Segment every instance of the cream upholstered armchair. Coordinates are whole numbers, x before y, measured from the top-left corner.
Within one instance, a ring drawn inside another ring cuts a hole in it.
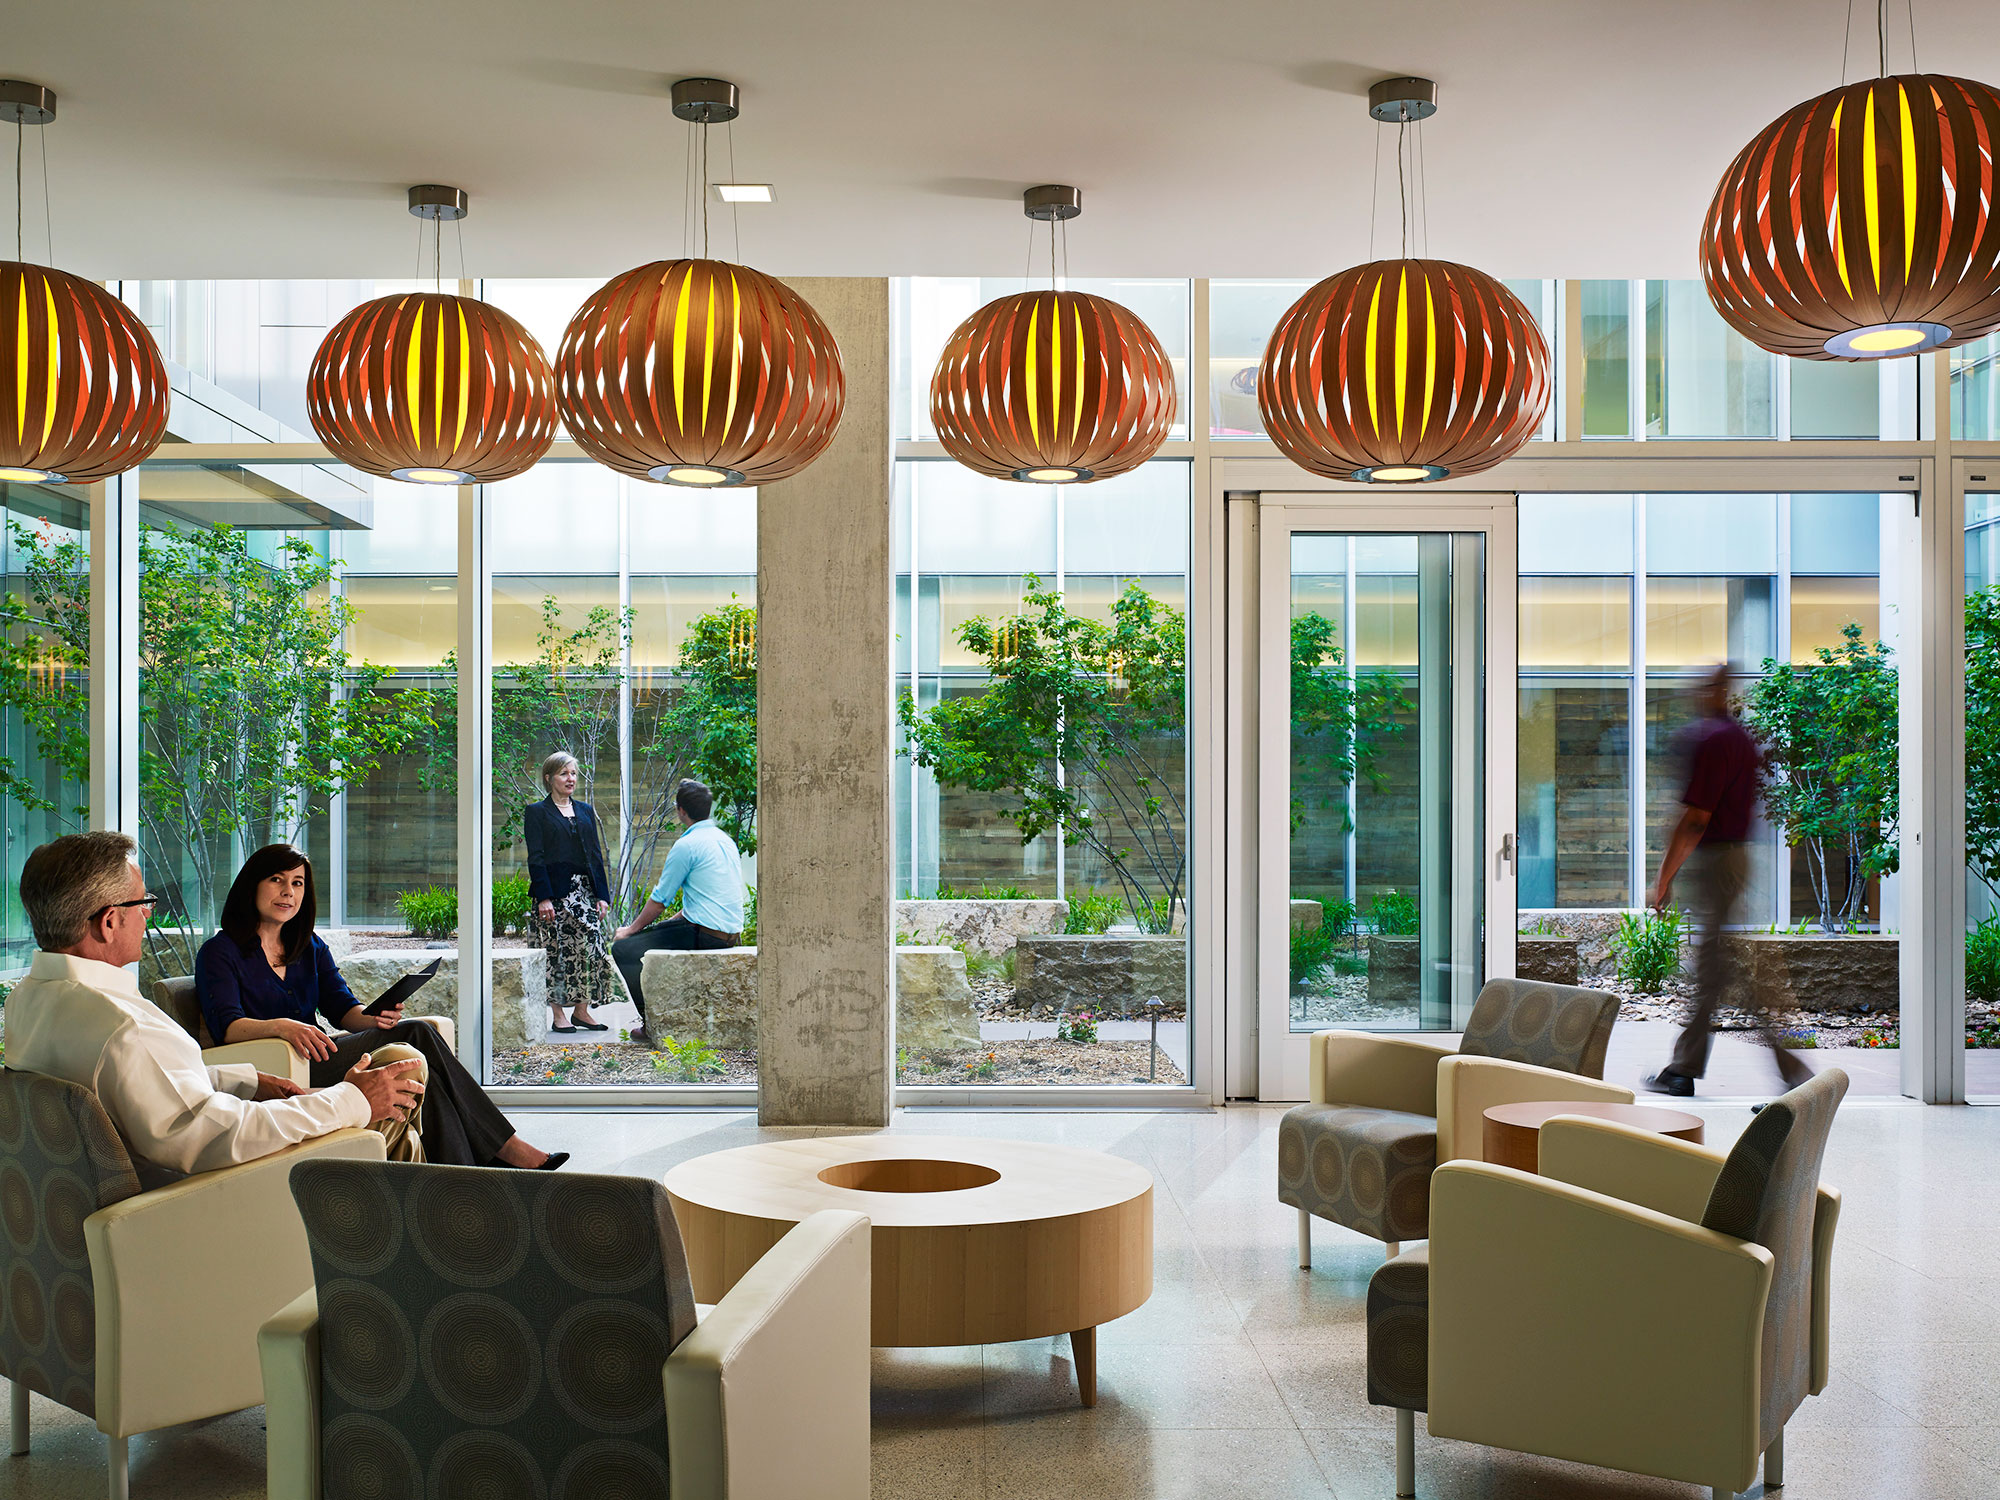
[[[80,1086],[44,1075],[0,1069],[0,1222],[4,1222],[8,1310],[0,1320],[0,1372],[11,1381],[13,1453],[29,1452],[29,1392],[35,1391],[94,1420],[109,1442],[109,1496],[122,1500],[127,1491],[127,1439],[133,1434],[255,1406],[262,1400],[257,1334],[263,1322],[313,1283],[304,1233],[285,1181],[292,1164],[309,1158],[380,1158],[384,1139],[370,1130],[341,1130],[246,1164],[188,1177],[148,1192],[97,1096]],[[227,1295],[217,1296],[217,1272],[228,1260]]]
[[[290,1079],[304,1088],[310,1084],[310,1063],[279,1038],[267,1038],[231,1044],[218,1044],[209,1033],[196,996],[196,984],[192,977],[178,976],[161,978],[153,986],[153,1001],[192,1035],[203,1050],[204,1061],[212,1066],[238,1062],[251,1062],[259,1071]],[[447,1047],[455,1052],[455,1026],[448,1017],[422,1017],[439,1031]]]
[[[1286,1113],[1279,1132],[1279,1198],[1298,1210],[1299,1266],[1310,1269],[1310,1219],[1317,1216],[1387,1243],[1387,1257],[1398,1255],[1401,1241],[1425,1239],[1429,1231],[1430,1179],[1440,1162],[1482,1156],[1483,1112],[1493,1105],[1550,1100],[1631,1103],[1633,1091],[1600,1081],[1619,999],[1608,992],[1515,979],[1494,979],[1481,988],[1460,1044],[1343,1030],[1316,1033],[1310,1038],[1309,1102]]]
[[[312,1247],[318,1285],[269,1322],[262,1333],[271,1500],[318,1500],[322,1494],[656,1496],[663,1500],[868,1500],[870,1236],[864,1215],[822,1211],[792,1229],[711,1309],[696,1308],[679,1233],[660,1182],[638,1178],[497,1171],[423,1164],[330,1162],[305,1165],[292,1184]]]
[[[1368,1399],[1397,1409],[1398,1495],[1414,1494],[1414,1411],[1428,1409],[1430,1434],[1710,1487],[1719,1500],[1749,1488],[1762,1456],[1767,1491],[1783,1485],[1783,1429],[1801,1402],[1827,1384],[1831,1255],[1840,1195],[1819,1183],[1823,1153],[1848,1077],[1831,1068],[1765,1107],[1726,1154],[1605,1121],[1558,1117],[1542,1127],[1538,1174],[1463,1161],[1440,1167],[1433,1182],[1431,1242],[1377,1269],[1368,1298]]]

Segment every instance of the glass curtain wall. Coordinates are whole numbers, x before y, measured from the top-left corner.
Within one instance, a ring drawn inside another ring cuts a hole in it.
[[[0,614],[0,818],[5,828],[5,883],[0,889],[0,974],[15,974],[26,968],[37,945],[17,895],[22,864],[35,847],[63,834],[85,830],[89,823],[89,523],[83,486],[0,483]]]
[[[2000,1095],[2000,493],[1974,491],[1965,495],[1964,610],[1965,648],[1965,792],[1966,898],[1965,1003],[1966,1092],[1975,1097]],[[1990,435],[1993,405],[1969,402],[1964,416],[1975,435]],[[1973,368],[1990,371],[1992,349]],[[1955,398],[1954,418],[1961,415]]]

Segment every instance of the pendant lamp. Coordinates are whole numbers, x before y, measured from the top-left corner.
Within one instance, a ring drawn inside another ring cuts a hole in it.
[[[102,480],[133,468],[155,451],[165,436],[171,389],[164,362],[150,331],[131,309],[94,282],[21,259],[21,229],[17,220],[17,257],[0,263],[0,481],[84,484]],[[56,117],[56,94],[38,84],[0,81],[0,122],[45,126]]]
[[[1159,340],[1137,315],[1109,298],[1052,288],[997,298],[966,319],[947,340],[931,382],[931,415],[940,443],[958,463],[989,477],[1036,483],[1089,483],[1132,471],[1157,453],[1177,418],[1177,390],[1171,362]],[[1052,261],[1055,225],[1081,214],[1080,192],[1071,186],[1045,185],[1023,194],[1027,217],[1051,223]]]
[[[331,327],[314,356],[307,378],[308,412],[313,429],[335,458],[369,475],[421,484],[495,483],[524,474],[546,454],[554,438],[555,420],[551,370],[541,346],[517,320],[488,302],[438,291],[394,293],[365,302]],[[423,184],[408,190],[409,210],[441,235],[441,224],[464,218],[470,203],[462,189]]]
[[[807,300],[763,272],[704,256],[644,264],[613,279],[586,300],[567,328],[556,361],[556,400],[568,433],[592,459],[630,477],[699,489],[754,485],[788,478],[810,465],[834,439],[844,405],[844,376],[837,344]],[[699,127],[703,163],[701,236],[707,238],[706,129],[739,113],[736,85],[713,79],[685,79],[673,85],[674,113]]]
[[[1777,354],[1816,360],[1876,360],[1962,344],[2000,327],[2000,218],[1995,215],[1995,151],[2000,148],[2000,92],[1981,82],[1943,75],[1915,73],[1846,84],[1788,110],[1751,141],[1723,174],[1707,214],[1700,245],[1704,280],[1714,306],[1727,323],[1758,346]]]
[[[1387,484],[1419,483],[1480,472],[1513,455],[1540,428],[1552,391],[1549,347],[1527,308],[1502,282],[1482,271],[1453,262],[1404,256],[1351,268],[1313,286],[1279,319],[1259,368],[1257,396],[1268,435],[1289,459],[1312,472],[1343,480]],[[1435,85],[1426,79],[1397,78],[1375,84],[1369,102],[1375,119],[1399,124],[1399,168],[1405,127],[1436,112]]]

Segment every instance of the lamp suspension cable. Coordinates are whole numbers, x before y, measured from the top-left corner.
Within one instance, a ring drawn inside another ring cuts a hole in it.
[[[732,247],[733,258],[736,263],[742,263],[740,243],[740,206],[733,198],[730,204],[732,223]],[[733,120],[725,124],[725,130],[731,182],[739,181],[735,165],[733,146]]]
[[[23,191],[22,187],[25,122],[17,118],[17,146],[15,168],[16,190],[16,261],[24,260],[23,245]]]

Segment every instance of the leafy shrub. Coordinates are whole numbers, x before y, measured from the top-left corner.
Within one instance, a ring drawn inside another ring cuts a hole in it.
[[[1658,912],[1622,912],[1619,929],[1610,942],[1618,978],[1645,994],[1658,994],[1668,980],[1681,972],[1681,950],[1685,919],[1677,907]]]
[[[523,876],[497,878],[493,883],[492,896],[492,918],[494,935],[499,936],[509,932],[524,932],[533,903],[530,898],[528,877]]]
[[[1374,898],[1369,914],[1374,931],[1382,936],[1415,936],[1419,930],[1419,913],[1417,899],[1407,892],[1392,889]]]
[[[2000,913],[1983,918],[1966,937],[1965,974],[1967,998],[1987,1003],[2000,1002]]]
[[[680,1042],[665,1036],[649,1056],[654,1070],[666,1080],[693,1084],[727,1072],[726,1062],[721,1053],[706,1043],[696,1039]]]
[[[1066,935],[1096,935],[1104,933],[1114,924],[1126,917],[1125,904],[1108,893],[1096,891],[1077,891],[1068,897],[1068,913],[1065,929]]]
[[[1564,936],[1563,932],[1552,916],[1545,914],[1539,916],[1529,925],[1518,930],[1522,936]]]
[[[1337,957],[1340,939],[1323,923],[1317,927],[1295,924],[1290,929],[1290,976],[1293,989],[1309,986],[1321,977],[1322,973],[1332,965]]]
[[[1056,1039],[1061,1042],[1089,1045],[1097,1043],[1099,1018],[1089,1011],[1074,1012],[1060,1017]]]
[[[1359,914],[1354,903],[1344,898],[1322,900],[1322,929],[1330,932],[1335,940],[1347,939],[1353,935],[1358,924]]]
[[[754,947],[757,941],[758,900],[756,886],[745,886],[744,926],[741,938],[741,946]]]
[[[1049,899],[1011,885],[1003,886],[982,885],[975,889],[954,887],[941,884],[934,899],[941,900],[1022,900]]]
[[[396,899],[399,910],[408,931],[419,938],[442,939],[452,936],[458,926],[458,899],[456,888],[429,887],[419,890],[400,893]]]
[[[1010,947],[1005,953],[997,957],[989,955],[967,952],[965,961],[968,980],[1003,979],[1011,984],[1015,976],[1015,951]]]

